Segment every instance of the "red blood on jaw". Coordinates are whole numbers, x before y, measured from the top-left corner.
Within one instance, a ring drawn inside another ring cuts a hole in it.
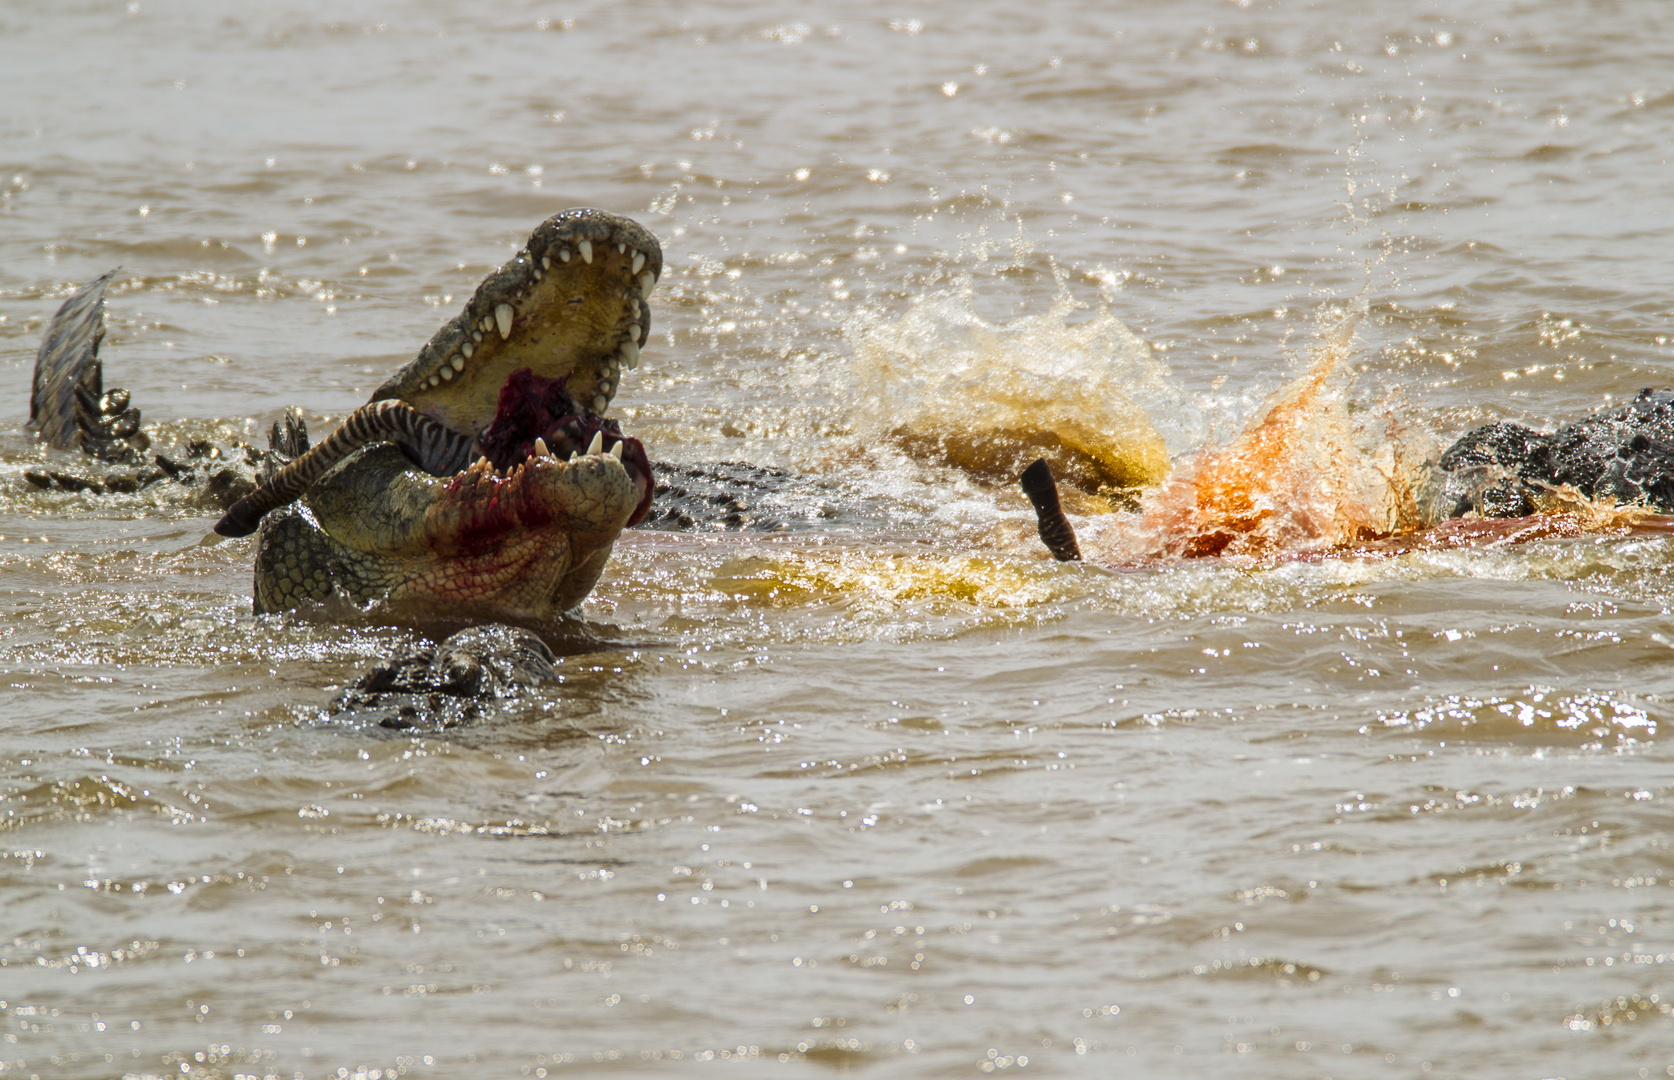
[[[551,379],[540,376],[526,368],[515,371],[508,377],[499,394],[495,419],[478,438],[478,448],[499,471],[507,471],[521,463],[532,453],[535,439],[554,431],[563,419],[578,414],[580,410],[565,388],[567,376]]]
[[[500,391],[495,419],[477,439],[478,448],[499,472],[507,472],[533,455],[535,438],[544,438],[561,459],[567,457],[567,449],[584,450],[596,432],[602,432],[604,450],[622,442],[622,460],[630,475],[643,484],[643,493],[627,525],[632,526],[644,518],[649,511],[655,485],[649,460],[640,441],[622,435],[616,421],[584,416],[565,388],[567,376],[548,380],[527,368],[512,372]]]

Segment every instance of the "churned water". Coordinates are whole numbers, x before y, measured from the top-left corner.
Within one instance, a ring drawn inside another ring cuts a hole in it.
[[[707,3],[9,0],[0,17],[0,1075],[228,1077],[691,1075],[735,1066],[759,1075],[1618,1077],[1674,1074],[1674,763],[1663,728],[1674,689],[1674,543],[1666,521],[1587,509],[1504,528],[1404,534],[1403,476],[1468,427],[1501,418],[1549,427],[1674,378],[1674,9],[1659,0],[1420,2]],[[162,486],[126,496],[35,492],[21,474],[49,458],[25,427],[30,369],[44,322],[77,284],[116,266],[105,367],[162,436],[253,437],[292,404],[323,432],[408,358],[545,216],[570,205],[598,205],[644,222],[667,253],[650,342],[614,409],[658,461],[747,461],[796,473],[808,510],[779,531],[632,532],[576,624],[553,628],[563,680],[490,723],[419,737],[327,720],[326,703],[368,661],[429,633],[401,617],[254,617],[250,541],[207,542],[212,514]],[[1089,562],[1058,566],[1039,547],[1015,469],[1045,451],[1091,495],[1065,492]]]

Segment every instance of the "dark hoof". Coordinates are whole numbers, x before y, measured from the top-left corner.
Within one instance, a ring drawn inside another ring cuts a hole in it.
[[[1038,534],[1055,559],[1059,561],[1080,561],[1081,556],[1073,528],[1062,511],[1057,489],[1051,470],[1045,459],[1039,459],[1025,469],[1020,478],[1020,483],[1036,511]]]

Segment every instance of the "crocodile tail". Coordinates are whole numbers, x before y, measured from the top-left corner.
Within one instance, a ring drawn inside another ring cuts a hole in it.
[[[296,501],[325,473],[360,447],[377,442],[395,442],[421,467],[440,476],[464,466],[471,446],[471,438],[416,411],[402,400],[389,399],[370,403],[353,411],[336,431],[270,477],[258,489],[234,504],[214,526],[215,533],[231,537],[245,536],[255,531],[266,513]]]
[[[117,271],[113,270],[81,286],[66,300],[47,326],[36,360],[30,404],[30,421],[36,425],[41,439],[56,449],[76,448],[85,421],[78,423],[78,389],[81,393],[83,409],[102,396],[102,375],[97,353],[105,332],[104,315],[105,289]]]
[[[1039,459],[1022,472],[1020,483],[1037,513],[1039,535],[1056,560],[1063,561],[1079,561],[1081,556],[1073,528],[1062,511],[1056,485],[1050,469],[1045,459]]]

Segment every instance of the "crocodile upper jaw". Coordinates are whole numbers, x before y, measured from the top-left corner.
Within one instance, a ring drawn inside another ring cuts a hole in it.
[[[514,372],[526,368],[547,379],[567,378],[566,389],[585,413],[602,416],[614,396],[623,370],[634,370],[651,327],[647,300],[662,270],[662,255],[656,239],[638,224],[603,211],[572,208],[543,221],[516,255],[482,282],[460,313],[443,326],[411,361],[375,392],[371,400],[401,398],[422,412],[468,435],[479,436],[495,419],[501,390]]]

